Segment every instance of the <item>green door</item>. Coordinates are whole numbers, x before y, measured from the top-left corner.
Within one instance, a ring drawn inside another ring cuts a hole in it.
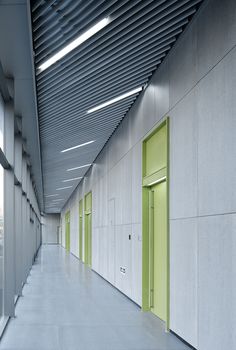
[[[68,252],[70,251],[70,211],[68,211],[65,216],[65,247]]]
[[[142,308],[145,312],[149,310],[165,322],[166,329],[169,329],[169,233],[169,209],[168,211],[169,186],[169,119],[167,118],[159,124],[156,129],[151,132],[143,142],[143,167],[142,214],[142,264]]]
[[[84,222],[85,235],[84,240],[85,238],[84,253],[84,263],[91,267],[92,263],[92,194],[90,191],[85,197],[85,201]]]
[[[79,257],[82,261],[83,257],[82,255],[83,249],[83,200],[81,199],[79,203]]]
[[[153,313],[165,322],[167,321],[167,244],[168,240],[167,231],[167,191],[166,180],[151,187],[149,191],[149,245],[150,253],[149,257],[150,285],[150,308]]]

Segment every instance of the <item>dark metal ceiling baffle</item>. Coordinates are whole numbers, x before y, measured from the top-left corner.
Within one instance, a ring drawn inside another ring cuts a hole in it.
[[[42,162],[45,194],[55,194],[57,187],[63,187],[63,181],[68,177],[67,169],[80,165],[92,163],[102,148],[137,98],[138,93],[105,108],[90,114],[86,112],[91,108],[138,87],[143,86],[148,82],[152,74],[156,70],[196,11],[202,0],[51,0],[40,0],[31,2],[33,35],[34,45],[40,132],[42,151]],[[109,24],[60,60],[40,73],[38,67],[76,38],[101,20],[108,16],[110,20]],[[97,140],[88,146],[68,153],[61,153],[62,150],[91,140]],[[56,207],[61,208],[77,184],[73,183],[71,188],[60,194],[64,200]],[[76,174],[82,177],[88,168],[81,168]],[[50,206],[52,198],[45,197],[45,206]]]

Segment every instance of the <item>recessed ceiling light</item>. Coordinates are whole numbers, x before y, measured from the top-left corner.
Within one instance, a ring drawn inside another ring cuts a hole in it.
[[[58,188],[55,190],[62,190],[74,187],[72,186],[67,186],[65,187]]]
[[[67,171],[71,171],[86,167],[93,165],[91,164],[86,164],[81,166],[80,166],[68,169],[67,170]]]
[[[52,197],[60,195],[58,194],[53,194],[49,195],[45,195],[45,197]]]
[[[81,144],[80,144],[76,146],[71,147],[67,149],[61,151],[61,153],[67,152],[71,150],[85,146],[90,144],[96,141],[94,140],[88,142]]]
[[[119,96],[112,99],[104,103],[92,108],[87,111],[87,113],[91,113],[101,109],[114,103],[126,98],[139,92],[142,91],[143,88],[141,87],[139,87],[137,88]]]
[[[110,21],[108,17],[103,19],[96,24],[84,33],[78,37],[50,58],[43,63],[38,68],[40,72],[44,71],[46,69],[65,56],[91,37],[92,36],[105,27]]]
[[[62,182],[66,182],[73,181],[83,178],[81,177],[77,177],[75,178],[67,179],[62,181]]]

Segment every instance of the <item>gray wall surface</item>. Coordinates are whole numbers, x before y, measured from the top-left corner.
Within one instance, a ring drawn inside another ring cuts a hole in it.
[[[60,215],[58,214],[47,214],[42,217],[42,243],[45,244],[55,244],[59,243],[59,239],[58,234],[59,234],[58,229],[59,224],[60,226]]]
[[[170,117],[170,328],[195,347],[201,350],[220,350],[236,348],[234,333],[236,322],[236,306],[233,291],[236,287],[234,258],[236,250],[236,160],[236,100],[235,96],[236,80],[236,0],[207,0],[153,77],[149,85],[139,98],[99,156],[92,168],[72,196],[62,213],[63,225],[65,211],[71,209],[71,251],[78,256],[78,202],[88,190],[92,190],[93,198],[93,239],[92,267],[99,273],[136,302],[141,304],[142,222],[141,200],[142,182],[141,164],[142,160],[142,139],[166,116]],[[120,273],[120,266],[126,266],[126,275]],[[115,222],[115,230],[111,229],[111,220]],[[132,241],[126,238],[132,232]],[[65,232],[63,227],[62,244]]]

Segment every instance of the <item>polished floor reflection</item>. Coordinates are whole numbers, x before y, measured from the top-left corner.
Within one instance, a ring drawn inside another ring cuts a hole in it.
[[[84,266],[81,262],[71,255],[66,253],[62,247],[50,246],[43,246],[41,250],[23,291],[23,297],[19,299],[16,309],[16,318],[11,320],[0,343],[0,349],[10,350],[22,349],[29,350],[185,350],[190,349],[173,335],[165,333],[161,324],[157,318],[150,313],[142,313],[137,306],[95,273]]]

